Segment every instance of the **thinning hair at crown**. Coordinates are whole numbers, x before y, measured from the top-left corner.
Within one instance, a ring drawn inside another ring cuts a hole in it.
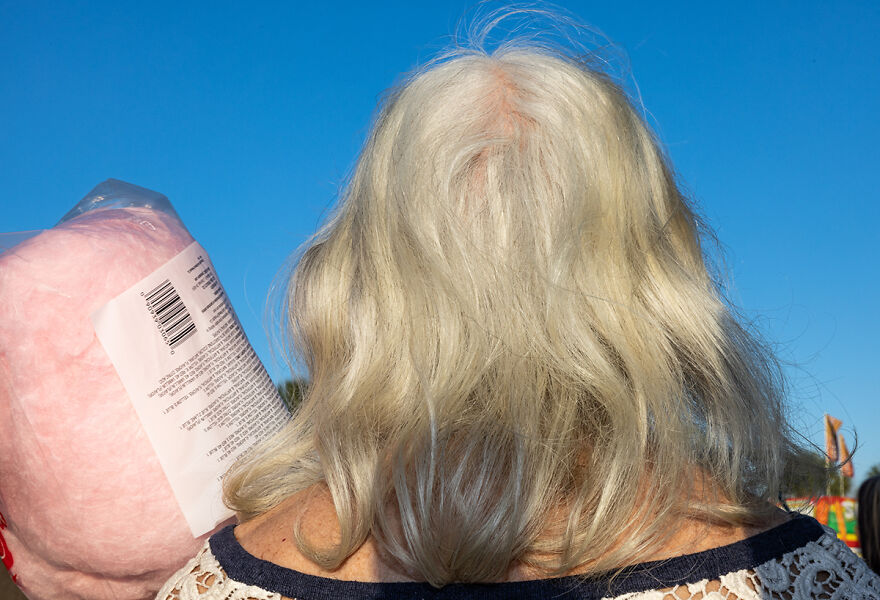
[[[224,479],[227,502],[245,518],[265,512],[295,492],[320,484],[331,493],[341,527],[338,544],[297,536],[302,552],[328,569],[338,565],[371,536],[409,572],[438,586],[455,581],[496,581],[516,562],[560,574],[577,567],[589,575],[624,565],[665,542],[675,520],[687,515],[730,524],[753,524],[765,519],[778,492],[781,465],[799,450],[787,425],[780,370],[771,352],[738,319],[707,270],[699,221],[657,140],[620,86],[583,53],[529,33],[487,48],[485,43],[504,15],[494,15],[468,43],[460,41],[399,83],[385,98],[334,212],[302,252],[285,287],[283,324],[311,381],[307,394],[288,427],[237,463]],[[519,11],[515,15],[552,20],[552,15]]]

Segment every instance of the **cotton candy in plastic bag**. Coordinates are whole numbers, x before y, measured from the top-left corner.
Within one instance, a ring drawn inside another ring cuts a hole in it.
[[[0,554],[6,567],[30,600],[84,599],[99,600],[151,599],[163,582],[193,555],[210,533],[228,522],[232,512],[220,510],[216,497],[189,498],[178,482],[210,477],[256,441],[278,429],[286,418],[281,400],[246,339],[210,264],[164,195],[110,179],[94,189],[53,228],[31,235],[0,254]],[[103,343],[94,320],[125,295],[137,295],[156,338],[132,340],[124,314],[104,323]],[[145,373],[158,360],[177,360],[177,367],[141,395],[116,364],[143,361]],[[193,289],[214,299],[208,303],[186,298],[162,280],[152,280],[174,261],[192,263]],[[168,422],[167,431],[148,424],[145,411],[156,407]],[[173,475],[167,461],[185,463],[190,471]],[[111,357],[107,336],[114,336],[118,356]],[[178,455],[161,458],[167,443]]]

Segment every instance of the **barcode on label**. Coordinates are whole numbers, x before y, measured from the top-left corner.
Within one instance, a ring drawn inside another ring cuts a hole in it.
[[[154,319],[165,342],[173,349],[191,337],[196,333],[196,327],[189,312],[171,282],[167,279],[144,295],[147,307]]]

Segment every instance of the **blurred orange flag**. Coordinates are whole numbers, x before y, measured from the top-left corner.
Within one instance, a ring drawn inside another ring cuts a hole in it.
[[[842,433],[838,433],[838,438],[840,455],[839,459],[842,464],[841,471],[843,475],[850,478],[854,478],[854,467],[844,440]]]
[[[825,439],[827,460],[832,463],[837,462],[839,458],[838,437],[838,432],[842,424],[841,421],[827,414],[824,415],[825,431]]]

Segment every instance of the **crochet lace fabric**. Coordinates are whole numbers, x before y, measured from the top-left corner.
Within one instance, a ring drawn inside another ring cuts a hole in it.
[[[186,600],[190,599],[207,600],[280,600],[281,596],[277,593],[268,591],[255,586],[246,585],[229,578],[212,553],[207,541],[201,551],[171,578],[160,591],[156,597],[157,600]]]
[[[714,580],[704,580],[664,589],[645,590],[612,597],[606,597],[602,600],[785,600],[880,600],[880,578],[875,574],[837,538],[833,531],[828,530],[820,538],[782,556],[752,568],[725,574]],[[207,545],[166,584],[157,596],[157,600],[282,600],[280,594],[238,582],[228,577]],[[576,592],[568,596],[573,600],[578,597]],[[312,600],[306,597],[293,600]]]

